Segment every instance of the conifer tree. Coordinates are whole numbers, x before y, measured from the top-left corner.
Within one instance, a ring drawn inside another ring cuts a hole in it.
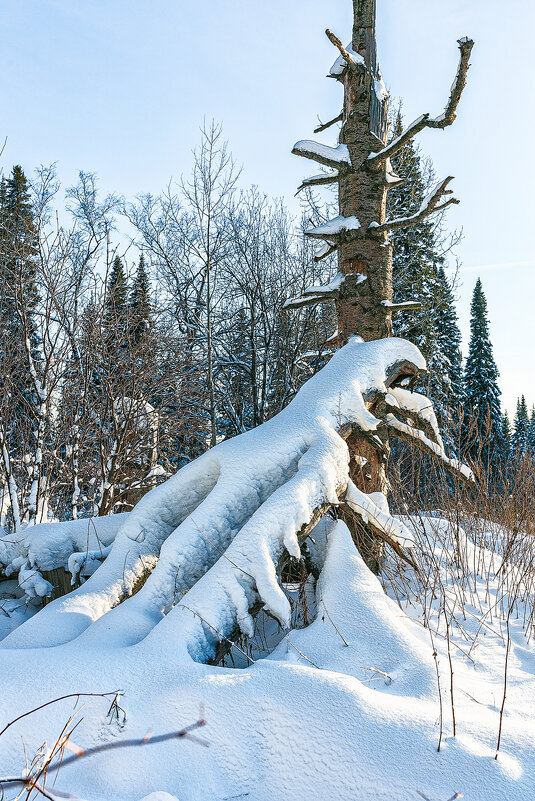
[[[113,372],[118,366],[118,362],[122,360],[128,350],[129,320],[128,286],[123,263],[119,256],[116,256],[108,280],[104,308],[104,337],[107,363]]]
[[[512,440],[512,450],[514,455],[518,457],[522,457],[527,453],[528,438],[528,434],[530,426],[530,417],[525,397],[523,394],[518,400],[516,410]]]
[[[0,189],[0,318],[2,347],[13,346],[18,352],[14,359],[25,362],[23,345],[24,327],[26,327],[34,355],[37,356],[38,344],[37,327],[35,312],[38,302],[38,292],[36,282],[36,240],[37,236],[28,183],[22,168],[17,165],[13,169],[10,177],[2,182]]]
[[[116,256],[113,263],[108,282],[106,300],[106,310],[110,315],[117,316],[123,316],[127,307],[128,287],[123,264],[120,257]]]
[[[489,325],[487,303],[483,290],[481,281],[478,277],[473,294],[471,309],[469,353],[465,369],[466,415],[464,420],[472,423],[474,429],[469,432],[465,424],[465,442],[472,456],[481,455],[487,467],[491,467],[495,461],[503,452],[503,424],[500,400],[501,393],[497,381],[499,374],[494,358],[489,332]]]
[[[22,168],[16,165],[9,178],[3,181],[0,187],[0,358],[9,375],[12,395],[10,418],[15,427],[19,426],[25,416],[31,415],[35,389],[30,376],[25,341],[27,335],[35,367],[39,367],[39,342],[36,310],[39,299],[36,277],[36,244],[37,236],[28,182]]]
[[[527,435],[527,450],[529,454],[532,458],[535,458],[535,404],[531,410],[530,420]]]
[[[402,301],[408,298],[421,303],[421,309],[398,313],[393,319],[393,334],[412,340],[427,358],[429,374],[421,383],[421,388],[432,400],[445,441],[450,449],[455,446],[458,411],[463,399],[462,360],[460,348],[461,336],[458,325],[453,293],[444,268],[444,257],[437,239],[436,226],[425,219],[415,226],[397,231],[394,240],[393,263],[394,302]],[[418,147],[411,140],[392,160],[394,171],[407,177],[402,185],[393,188],[388,195],[389,215],[400,217],[415,214],[421,206],[431,179],[429,167],[423,165]],[[401,116],[398,112],[393,135],[394,139],[400,135],[403,129]]]
[[[447,360],[447,375],[450,385],[449,404],[450,409],[456,420],[458,408],[463,401],[465,393],[464,389],[461,346],[461,336],[452,288],[447,276],[443,265],[439,264],[437,272],[437,289],[434,316],[438,347]]]
[[[503,456],[505,460],[509,459],[511,454],[512,446],[512,428],[510,418],[507,409],[504,414],[503,421]]]
[[[131,291],[128,304],[129,308],[130,329],[132,338],[135,344],[139,344],[145,337],[151,328],[152,322],[152,313],[150,289],[150,282],[143,254],[140,257],[137,271]]]
[[[419,224],[397,231],[394,238],[393,265],[394,302],[411,298],[423,304],[420,311],[399,312],[393,321],[394,334],[411,340],[419,347],[427,358],[431,355],[434,339],[434,334],[430,312],[433,301],[432,284],[436,273],[435,264],[437,257],[434,246],[432,223],[425,220]],[[426,189],[422,171],[421,159],[418,146],[410,141],[392,158],[393,172],[406,176],[402,185],[391,188],[387,200],[389,216],[395,218],[406,217],[417,212],[424,198]],[[401,114],[398,112],[392,139],[399,137],[403,130]]]

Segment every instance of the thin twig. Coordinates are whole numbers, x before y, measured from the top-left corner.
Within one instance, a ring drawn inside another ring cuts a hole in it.
[[[118,690],[113,692],[101,693],[74,693],[62,696],[45,703],[27,712],[20,715],[7,724],[0,732],[0,737],[13,725],[20,720],[48,706],[70,698],[76,698],[77,702],[82,697],[97,697],[108,698],[109,696],[116,697],[124,691]]]

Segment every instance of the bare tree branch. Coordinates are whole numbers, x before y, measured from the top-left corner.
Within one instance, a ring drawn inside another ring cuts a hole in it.
[[[320,133],[329,128],[333,125],[339,122],[343,121],[343,110],[339,115],[334,118],[326,123],[319,125],[315,130],[314,128],[314,133]]]
[[[385,307],[389,309],[390,311],[395,312],[409,310],[416,311],[422,309],[422,303],[417,301],[409,301],[396,303],[385,300],[380,303]]]
[[[444,113],[433,120],[428,113],[424,114],[409,125],[405,131],[382,150],[369,156],[367,162],[368,166],[377,169],[388,158],[396,154],[400,150],[424,128],[443,129],[451,125],[455,121],[457,108],[466,83],[470,57],[474,44],[473,40],[466,37],[458,41],[461,56],[457,73]]]
[[[448,190],[448,186],[454,177],[450,176],[437,184],[424,199],[420,208],[417,213],[408,217],[389,220],[382,224],[371,223],[367,230],[374,235],[402,228],[410,227],[419,223],[434,213],[441,211],[453,204],[459,204],[459,200],[455,198],[451,198],[442,203],[440,202],[445,195],[452,194],[452,190]]]
[[[356,70],[357,65],[353,57],[346,49],[343,45],[341,41],[330,29],[326,29],[325,33],[333,45],[337,48],[351,70]]]
[[[333,171],[333,172],[317,175],[303,180],[296,193],[297,195],[304,189],[314,186],[327,185],[339,182],[339,171]]]

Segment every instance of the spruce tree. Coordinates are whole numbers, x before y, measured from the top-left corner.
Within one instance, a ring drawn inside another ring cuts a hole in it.
[[[128,287],[123,264],[120,257],[116,255],[110,274],[107,287],[106,302],[106,310],[108,314],[115,316],[124,316],[127,307]]]
[[[530,426],[530,417],[525,397],[523,394],[518,400],[514,422],[514,426],[512,440],[512,452],[517,457],[522,457],[527,453],[528,438],[528,434]]]
[[[503,432],[503,424],[500,400],[501,393],[497,381],[499,374],[494,358],[489,332],[487,304],[480,279],[478,278],[473,294],[471,305],[470,336],[469,352],[465,369],[466,412],[465,419],[465,442],[469,452],[475,458],[481,456],[486,468],[491,468],[504,451]]]
[[[111,371],[116,372],[120,361],[124,361],[125,356],[129,348],[129,319],[128,286],[124,267],[121,258],[117,255],[114,260],[107,284],[104,308],[104,337],[106,360]]]
[[[138,268],[130,294],[128,305],[131,336],[134,343],[139,344],[146,336],[150,330],[152,325],[152,312],[150,286],[150,281],[145,264],[145,260],[143,254],[139,258]]]
[[[397,231],[394,241],[393,265],[394,301],[416,300],[422,304],[421,310],[395,314],[393,320],[393,334],[409,339],[418,346],[428,361],[428,375],[418,387],[429,396],[433,403],[446,445],[454,451],[457,439],[458,412],[463,400],[464,392],[462,376],[461,336],[458,324],[453,293],[444,268],[444,257],[437,239],[436,226],[432,223],[425,221],[415,226]],[[419,210],[432,178],[429,166],[423,165],[419,149],[411,140],[392,160],[394,172],[405,175],[406,179],[402,185],[391,189],[388,196],[389,215],[393,217],[409,216]],[[398,112],[393,137],[399,136],[403,129],[401,116]]]
[[[435,264],[437,259],[432,223],[425,221],[415,226],[397,231],[394,240],[393,263],[394,303],[410,299],[418,300],[422,305],[422,309],[414,312],[401,312],[394,315],[393,324],[394,334],[409,339],[420,348],[427,358],[431,357],[434,341],[434,332],[430,313],[433,303],[433,294],[432,287],[436,274]],[[426,192],[419,148],[411,141],[392,159],[393,172],[404,176],[405,180],[400,186],[393,187],[388,194],[388,216],[394,218],[409,216],[417,212],[420,207]],[[398,113],[392,138],[397,138],[403,130],[401,114]]]
[[[512,446],[512,428],[510,418],[508,413],[506,409],[503,418],[503,456],[505,460],[509,459],[511,454]]]
[[[11,390],[4,386],[11,394],[10,412],[9,416],[11,428],[16,428],[28,422],[28,416],[35,405],[34,386],[29,373],[28,356],[25,345],[25,337],[28,337],[35,366],[39,369],[40,357],[38,329],[36,313],[39,300],[36,274],[37,236],[29,186],[22,168],[16,165],[9,178],[2,181],[0,188],[0,359],[9,374]]]
[[[529,424],[527,435],[527,450],[531,458],[535,458],[535,405],[532,406]]]
[[[39,298],[36,280],[36,247],[37,235],[28,183],[21,166],[15,166],[9,178],[3,181],[0,190],[0,318],[2,348],[11,344],[18,352],[17,358],[24,362],[23,348],[24,326],[26,327],[35,358],[38,358],[39,343],[35,313]]]

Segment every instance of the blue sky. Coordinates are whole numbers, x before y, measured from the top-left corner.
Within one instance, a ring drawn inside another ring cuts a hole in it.
[[[159,191],[170,179],[188,171],[203,116],[221,121],[237,161],[243,165],[242,183],[255,183],[271,195],[282,196],[291,204],[296,187],[307,172],[307,164],[289,153],[295,140],[311,137],[318,115],[324,120],[339,113],[342,91],[336,82],[323,78],[336,54],[322,31],[329,26],[345,40],[350,38],[351,0],[107,0],[4,0],[0,3],[2,100],[0,135],[9,139],[1,161],[4,170],[19,162],[29,174],[36,165],[57,162],[61,181],[72,184],[79,169],[98,172],[102,189],[131,197],[143,191]],[[449,212],[448,226],[463,229],[464,237],[457,250],[462,262],[459,311],[466,351],[470,295],[479,274],[488,298],[492,336],[506,408],[513,409],[517,394],[525,392],[529,403],[535,403],[535,360],[532,353],[535,336],[535,269],[532,141],[535,122],[535,104],[533,100],[535,3],[522,0],[379,0],[379,52],[384,78],[393,95],[403,98],[407,122],[425,111],[441,113],[455,72],[458,54],[456,39],[467,34],[476,40],[468,86],[455,125],[444,132],[427,130],[419,139],[426,154],[432,156],[438,176],[455,175],[455,191],[462,204]],[[334,134],[326,132],[322,141],[331,144]]]

